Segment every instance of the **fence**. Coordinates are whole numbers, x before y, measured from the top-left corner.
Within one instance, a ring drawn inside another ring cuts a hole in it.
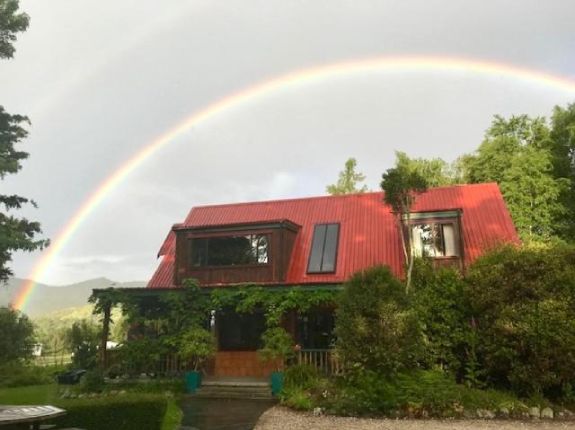
[[[321,372],[329,375],[332,374],[339,374],[342,370],[339,360],[333,350],[329,349],[302,349],[296,352],[296,363],[310,365],[316,367]]]

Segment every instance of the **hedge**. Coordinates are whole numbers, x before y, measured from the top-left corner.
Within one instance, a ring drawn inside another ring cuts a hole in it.
[[[88,430],[109,430],[113,429],[132,430],[161,430],[167,407],[167,398],[161,395],[118,395],[109,397],[74,399],[62,399],[55,405],[68,411],[66,415],[55,420],[54,423],[62,427],[76,427]]]

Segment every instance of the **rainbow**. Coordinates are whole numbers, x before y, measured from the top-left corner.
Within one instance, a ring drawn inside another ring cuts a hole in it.
[[[51,245],[41,256],[18,293],[12,306],[17,309],[24,310],[28,300],[34,291],[36,280],[40,279],[83,222],[99,204],[135,170],[159,150],[194,126],[247,102],[280,90],[286,90],[293,87],[357,73],[374,72],[425,71],[456,72],[468,72],[485,75],[506,77],[554,88],[563,91],[575,93],[575,80],[508,64],[472,59],[435,56],[392,56],[353,60],[318,66],[292,72],[251,86],[223,98],[192,114],[145,146],[125,162],[97,187],[85,200],[56,236]]]

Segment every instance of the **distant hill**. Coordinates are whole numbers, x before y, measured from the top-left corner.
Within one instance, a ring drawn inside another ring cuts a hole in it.
[[[37,284],[24,310],[29,316],[35,317],[61,310],[69,308],[85,306],[93,289],[102,288],[107,288],[113,286],[117,288],[132,288],[145,287],[147,282],[141,281],[137,281],[121,283],[112,281],[106,278],[97,278],[78,283],[64,286],[51,286],[43,284]],[[11,278],[6,285],[0,285],[0,306],[7,306],[14,301],[21,287],[27,281],[17,278]]]

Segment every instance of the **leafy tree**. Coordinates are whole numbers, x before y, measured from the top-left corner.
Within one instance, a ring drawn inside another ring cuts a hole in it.
[[[564,108],[556,106],[551,119],[551,134],[552,142],[551,151],[553,159],[554,173],[555,178],[566,178],[568,183],[561,195],[561,202],[565,205],[566,214],[562,218],[562,222],[557,224],[563,238],[571,241],[575,241],[575,102]]]
[[[413,171],[425,178],[426,182],[429,187],[435,187],[455,184],[459,182],[457,175],[456,168],[449,163],[440,158],[425,159],[423,158],[410,158],[406,153],[397,151],[396,154],[397,164],[406,166],[411,171]]]
[[[556,234],[558,222],[565,213],[564,205],[557,199],[567,187],[566,179],[554,177],[551,151],[552,142],[549,128],[543,118],[530,118],[526,114],[508,119],[496,116],[483,142],[475,153],[461,158],[460,163],[465,181],[470,183],[497,182],[507,203],[514,222],[521,236],[526,239],[548,238]]]
[[[16,310],[0,306],[0,364],[26,359],[30,357],[32,351],[31,347],[34,342],[34,334],[33,325],[26,315]]]
[[[326,191],[331,195],[338,195],[360,193],[367,191],[367,187],[365,184],[359,188],[359,184],[365,180],[365,175],[355,171],[357,163],[355,158],[350,158],[346,161],[344,170],[339,173],[339,177],[337,183],[326,186]]]
[[[29,18],[27,14],[23,13],[18,13],[19,4],[19,0],[0,0],[0,58],[12,58],[15,51],[13,44],[16,40],[16,33],[25,31],[27,29],[29,22]]]
[[[4,282],[13,274],[8,266],[13,252],[20,250],[29,252],[47,246],[49,241],[34,239],[41,231],[39,223],[30,221],[24,218],[18,218],[8,214],[10,210],[19,209],[24,205],[29,203],[36,207],[35,202],[21,196],[0,194],[0,283]],[[13,147],[27,136],[27,132],[22,126],[30,121],[27,117],[20,115],[12,115],[8,113],[0,105],[0,181],[7,174],[17,173],[21,167],[21,161],[29,157],[26,152],[18,151]],[[18,0],[0,0],[0,58],[12,58],[14,51],[13,43],[16,39],[16,33],[23,31],[28,27],[29,17],[23,13],[18,13]]]
[[[97,327],[93,324],[85,320],[75,322],[66,332],[66,342],[69,349],[73,354],[72,361],[75,367],[90,369],[95,367],[97,363],[98,344],[100,339],[100,333]]]
[[[382,176],[381,188],[384,190],[384,202],[392,207],[400,233],[404,255],[407,267],[406,280],[406,292],[409,292],[411,281],[411,276],[415,257],[412,245],[412,233],[409,227],[410,213],[417,194],[427,191],[428,183],[425,177],[421,175],[407,157],[402,153],[397,153],[397,157],[396,166],[387,170]]]

